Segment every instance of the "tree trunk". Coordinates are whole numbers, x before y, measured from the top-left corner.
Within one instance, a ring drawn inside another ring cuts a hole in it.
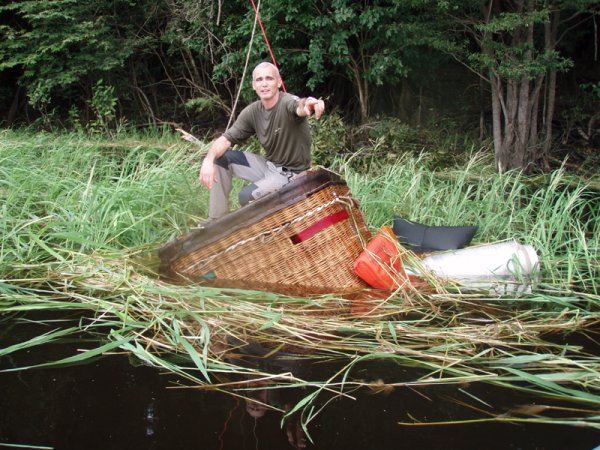
[[[553,125],[553,119],[555,108],[557,73],[555,69],[549,69],[546,93],[546,103],[544,119],[544,128],[543,145],[540,156],[541,162],[546,169],[548,165],[548,159],[552,143]],[[556,46],[558,25],[560,20],[560,11],[557,10],[552,13],[550,22],[546,24],[544,32],[545,36],[545,51],[554,50]]]
[[[22,95],[22,87],[17,87],[12,101],[6,117],[6,124],[9,128],[13,124],[18,114],[20,108]]]
[[[517,79],[504,76],[492,69],[490,80],[491,84],[495,159],[497,169],[501,172],[511,169],[525,169],[538,162],[546,155],[551,144],[556,80],[556,71],[547,74],[539,74],[534,78],[526,74]],[[527,48],[518,60],[524,67],[534,64],[534,25],[530,24],[514,31],[511,37],[511,46],[516,49]],[[546,28],[546,39],[543,51],[553,50],[556,42],[556,31],[554,20],[558,21],[558,16],[553,16],[552,26]],[[539,117],[540,94],[547,80],[548,84],[545,92],[546,97],[545,126],[541,133],[538,125]],[[523,2],[517,2],[513,5],[519,13],[534,11],[534,0]],[[494,51],[484,45],[482,50],[493,58]],[[492,11],[490,6],[486,11]]]
[[[505,148],[503,144],[502,123],[503,114],[502,113],[502,86],[500,78],[493,74],[490,77],[491,82],[493,125],[493,137],[495,153],[495,160],[496,166],[499,172],[504,172],[506,168],[503,163],[506,158],[505,157],[504,152]]]
[[[364,73],[359,66],[358,62],[352,58],[352,63],[351,63],[353,75],[353,81],[356,87],[359,97],[359,105],[360,109],[361,123],[365,123],[369,117],[368,98],[368,86],[367,81],[360,75]]]
[[[538,91],[535,84],[525,77],[520,80],[509,80],[503,83],[500,77],[495,76],[492,85],[492,99],[495,157],[497,169],[501,172],[511,169],[520,168],[525,168],[534,161],[537,154],[536,150],[539,146],[539,136],[537,125]]]

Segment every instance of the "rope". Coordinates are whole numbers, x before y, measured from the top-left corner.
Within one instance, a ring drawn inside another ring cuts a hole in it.
[[[259,20],[258,11],[257,7],[255,5],[255,18],[250,39],[246,56],[245,63],[240,84],[236,96],[230,117],[227,125],[225,130],[228,130],[232,122],[235,115],[235,111],[237,106],[243,85],[249,62],[250,55],[254,37],[256,28],[256,25]],[[258,0],[258,8],[260,8],[260,0]],[[254,7],[254,1],[253,4]],[[261,26],[262,29],[262,23]]]
[[[254,9],[256,18],[258,18],[258,21],[260,25],[262,33],[264,38],[270,55],[274,65],[278,68],[278,66],[274,55],[268,39],[262,22],[260,18],[259,11],[256,5],[255,4],[254,0],[251,0],[252,5]],[[282,78],[282,87],[284,92],[287,92],[285,85]],[[259,1],[259,6],[260,4],[260,0]]]
[[[336,203],[340,204],[349,209],[351,213],[352,207],[356,206],[355,200],[350,197],[340,197],[336,196],[334,199],[310,210],[303,215],[295,218],[290,221],[266,231],[261,232],[249,238],[240,241],[231,245],[223,250],[198,261],[183,269],[186,272],[196,268],[201,268],[213,261],[215,259],[246,244],[260,239],[264,244],[268,238],[272,238],[279,234],[294,224],[321,211],[326,208]]]
[[[245,63],[240,83],[227,125],[226,130],[230,128],[232,122],[235,116],[235,112],[243,86],[243,83],[246,75],[250,57],[251,50],[255,34],[257,21],[260,24],[261,30],[274,65],[279,70],[278,66],[267,37],[266,32],[262,23],[259,12],[261,0],[258,0],[258,4],[255,4],[254,0],[251,0],[253,8],[255,12],[255,17],[251,35],[246,56]],[[179,131],[183,134],[185,139],[191,142],[199,144],[201,143],[198,139],[183,130],[178,128],[177,131]],[[217,25],[220,17],[221,2],[218,3],[219,11],[217,21]],[[282,78],[282,87],[284,92],[287,92],[285,85]]]

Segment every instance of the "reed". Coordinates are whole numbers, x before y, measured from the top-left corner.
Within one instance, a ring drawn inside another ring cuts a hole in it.
[[[363,173],[353,171],[347,160],[338,160],[336,168],[347,180],[355,197],[361,201],[369,225],[375,227],[389,223],[396,216],[431,225],[476,225],[480,228],[472,243],[486,243],[514,238],[537,249],[543,262],[543,280],[554,286],[569,290],[580,290],[598,294],[600,274],[598,262],[600,221],[600,208],[598,192],[588,188],[584,180],[574,178],[562,168],[545,176],[528,177],[517,171],[497,175],[490,170],[489,155],[475,153],[464,167],[435,169],[431,167],[426,154],[416,158],[408,156],[397,162]]]
[[[0,143],[0,233],[0,320],[11,323],[30,311],[85,311],[78,324],[48,322],[50,331],[27,341],[15,343],[0,350],[2,356],[83,332],[96,338],[100,344],[63,360],[38,364],[42,366],[78,363],[107,352],[126,351],[145,363],[185,377],[194,387],[226,390],[242,396],[252,387],[248,380],[265,379],[274,387],[310,387],[310,392],[290,413],[301,413],[306,426],[320,410],[319,401],[326,395],[349,395],[357,389],[369,389],[373,383],[355,376],[358,365],[385,360],[414,371],[412,379],[392,373],[383,387],[487,383],[570,405],[572,413],[568,418],[555,406],[525,417],[498,413],[497,420],[560,422],[600,428],[597,410],[600,399],[600,363],[591,348],[568,341],[573,334],[589,336],[592,343],[600,321],[598,285],[598,197],[561,169],[546,177],[531,178],[519,173],[494,174],[489,170],[486,157],[475,153],[466,167],[435,170],[424,155],[377,166],[369,175],[354,170],[349,159],[336,162],[374,230],[397,215],[435,225],[478,224],[478,243],[513,237],[535,246],[543,262],[541,281],[531,293],[499,298],[482,292],[465,293],[430,278],[427,290],[409,286],[388,295],[361,300],[370,313],[358,316],[351,311],[357,299],[333,294],[315,296],[285,295],[248,289],[172,284],[159,280],[154,272],[157,248],[170,238],[180,234],[205,215],[206,193],[196,186],[199,159],[192,147],[167,136],[150,140],[122,136],[110,143],[80,135],[59,135],[4,131]],[[269,360],[292,358],[299,363],[332,362],[336,369],[317,379],[271,368]],[[243,345],[257,343],[265,352],[255,365],[248,365],[243,356]],[[406,259],[417,258],[402,249]]]

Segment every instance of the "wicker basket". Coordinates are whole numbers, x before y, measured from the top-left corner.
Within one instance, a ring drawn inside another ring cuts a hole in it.
[[[365,283],[353,272],[353,263],[371,237],[362,215],[344,182],[328,172],[319,170],[300,177],[279,191],[237,210],[203,229],[193,231],[168,243],[160,252],[162,274],[193,279],[241,280],[266,284],[302,286],[311,289],[343,291],[366,287]]]

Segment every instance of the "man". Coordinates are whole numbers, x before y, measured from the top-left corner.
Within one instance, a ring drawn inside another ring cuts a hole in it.
[[[311,97],[303,99],[280,91],[282,81],[277,67],[264,61],[255,67],[253,73],[252,86],[260,99],[244,108],[232,127],[212,143],[202,163],[199,175],[199,181],[210,190],[209,221],[220,218],[229,212],[229,195],[231,190],[233,175],[252,183],[242,189],[239,195],[239,202],[243,205],[281,188],[297,174],[310,168],[311,139],[307,117],[314,115],[318,120],[324,112],[324,102]],[[265,157],[248,152],[229,150],[233,144],[241,144],[255,134],[265,150]]]

